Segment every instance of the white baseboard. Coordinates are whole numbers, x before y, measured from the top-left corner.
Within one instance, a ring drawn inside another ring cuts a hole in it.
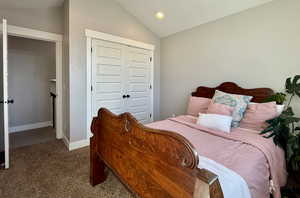
[[[53,126],[52,121],[47,121],[45,122],[41,122],[30,124],[18,126],[12,127],[9,128],[9,133],[13,133],[23,131],[35,129],[51,126]]]
[[[85,147],[90,145],[90,140],[88,139],[78,141],[72,142],[71,143],[65,135],[63,138],[64,145],[65,144],[69,151],[75,150],[81,148]]]
[[[62,139],[65,145],[68,149],[69,151],[69,142],[68,138],[64,135]]]

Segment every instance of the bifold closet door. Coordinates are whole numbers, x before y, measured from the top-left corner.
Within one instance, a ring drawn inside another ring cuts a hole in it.
[[[132,114],[136,119],[145,124],[150,122],[151,118],[151,90],[152,88],[150,83],[151,65],[151,51],[132,47],[127,47],[125,59],[126,59],[126,77],[127,79],[126,92],[129,97],[126,101],[126,110]]]
[[[98,40],[92,40],[92,105],[92,112],[93,116],[96,116],[98,111],[101,107],[105,107],[117,115],[126,111],[125,106],[125,100],[123,97],[125,94],[125,86],[126,84],[124,70],[124,60],[125,50],[126,46],[114,43]]]
[[[96,116],[98,111],[101,107],[105,107],[114,113],[119,114],[125,112],[130,112],[136,119],[142,123],[148,123],[151,119],[151,88],[150,84],[151,70],[151,51],[127,46],[115,43],[99,40],[92,40],[92,112],[93,116]]]

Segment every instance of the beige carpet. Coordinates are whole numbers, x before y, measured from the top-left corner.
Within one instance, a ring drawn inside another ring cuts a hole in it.
[[[42,143],[56,140],[56,134],[55,129],[54,129],[51,127],[44,127],[46,128],[41,128],[24,131],[14,133],[10,133],[9,137],[10,143],[10,148],[14,149],[20,147]]]
[[[60,140],[48,142],[19,148],[12,151],[11,158],[11,168],[8,170],[0,170],[0,197],[5,198],[84,198],[100,197],[107,198],[128,198],[133,197],[122,184],[118,181],[114,175],[110,173],[108,179],[103,183],[93,188],[89,183],[89,148],[85,148],[69,152]]]

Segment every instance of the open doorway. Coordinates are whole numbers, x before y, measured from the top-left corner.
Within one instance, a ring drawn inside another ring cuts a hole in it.
[[[55,115],[56,109],[55,100],[57,95],[56,90],[55,43],[44,41],[8,35],[8,93],[11,103],[9,106],[9,118],[10,148],[12,149],[20,147],[54,140],[56,139],[55,122],[56,122]]]
[[[3,93],[2,100],[0,101],[2,105],[0,110],[4,109],[1,115],[3,115],[3,130],[1,129],[2,135],[4,132],[4,140],[1,136],[0,139],[4,141],[1,141],[0,148],[1,148],[0,155],[4,147],[5,161],[5,169],[9,168],[9,135],[9,131],[13,132],[16,131],[23,131],[29,128],[26,123],[24,129],[24,125],[17,126],[13,126],[13,122],[8,121],[10,117],[8,110],[12,107],[8,107],[15,103],[14,98],[8,95],[8,91],[11,95],[12,92],[7,89],[10,87],[8,80],[9,72],[7,72],[10,68],[7,55],[8,49],[7,44],[7,34],[11,38],[15,37],[19,39],[26,39],[33,40],[36,42],[41,41],[50,43],[55,46],[55,77],[47,79],[47,83],[51,86],[46,89],[48,89],[51,99],[50,105],[52,106],[52,112],[50,106],[50,115],[54,115],[49,121],[48,125],[52,128],[55,123],[55,137],[59,139],[63,138],[63,115],[62,96],[63,90],[62,75],[63,71],[62,66],[62,41],[63,37],[62,35],[26,28],[11,25],[7,25],[6,20],[2,20],[2,23],[0,27],[0,32],[2,36],[3,44],[2,49],[3,55],[2,62],[2,75],[3,85],[1,88],[0,93],[4,92]],[[22,94],[27,94],[23,89],[17,92],[22,93],[20,97],[20,93],[16,99],[18,100],[22,99]],[[28,75],[29,70],[22,70],[20,79],[27,75],[21,75],[27,73]],[[17,111],[25,107],[27,105],[23,104],[18,107]],[[31,111],[37,112],[37,104]],[[54,89],[55,93],[51,95],[51,91]],[[9,130],[9,123],[11,124],[11,128]],[[30,44],[26,44],[28,48]],[[28,114],[24,114],[27,115],[22,117],[28,116]],[[43,121],[42,124],[46,124]],[[8,45],[10,45],[9,41]]]

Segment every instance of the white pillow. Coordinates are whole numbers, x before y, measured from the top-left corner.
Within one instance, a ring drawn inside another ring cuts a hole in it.
[[[276,105],[277,114],[280,115],[283,111],[285,107],[285,105]],[[256,104],[258,103],[250,102],[250,104]]]
[[[228,133],[230,132],[231,128],[232,119],[234,119],[230,116],[221,115],[215,114],[205,114],[199,113],[199,118],[198,116],[197,124],[209,128],[221,131]]]
[[[280,115],[283,111],[285,107],[285,105],[276,105],[278,115]]]

